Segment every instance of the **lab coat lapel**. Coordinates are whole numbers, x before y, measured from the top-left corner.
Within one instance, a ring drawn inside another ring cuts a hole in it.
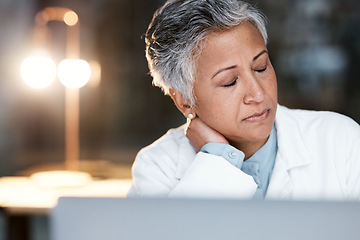
[[[283,162],[278,160],[278,157],[277,157],[271,180],[270,181],[266,195],[266,199],[276,199],[285,200],[290,198],[293,187],[289,174],[286,167],[283,163]]]
[[[291,177],[291,169],[297,168],[306,165],[311,164],[312,160],[310,156],[304,140],[302,137],[302,132],[299,125],[299,121],[293,111],[279,105],[278,108],[275,123],[277,130],[278,152],[276,157],[275,164],[269,185],[266,196],[267,199],[287,199],[291,198],[293,190],[293,185]]]

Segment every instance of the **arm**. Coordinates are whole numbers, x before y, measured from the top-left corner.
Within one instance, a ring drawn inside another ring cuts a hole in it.
[[[191,147],[187,138],[182,137],[185,141],[185,148],[179,148],[181,143],[168,140],[155,144],[150,148],[139,153],[133,166],[133,185],[129,193],[129,197],[141,197],[145,196],[160,197],[190,197],[213,198],[251,198],[256,190],[257,186],[252,177],[246,174],[220,156],[202,151],[196,153],[195,148]],[[179,155],[184,156],[185,154],[189,162],[184,174],[177,176],[177,170],[181,164],[178,162]],[[190,128],[187,129],[187,135],[192,134],[199,136],[197,142],[190,140],[198,146],[203,145],[199,142],[203,140],[204,127],[199,135],[196,131],[195,125],[189,124]]]
[[[169,197],[213,198],[228,198],[251,199],[257,189],[257,185],[251,176],[245,173],[225,160],[223,157],[201,152],[199,152],[193,162],[175,188],[170,192]]]
[[[159,157],[153,154],[140,154],[136,159],[133,169],[133,184],[128,196],[131,197],[148,197],[197,198],[251,198],[256,190],[257,186],[252,177],[246,174],[239,169],[228,162],[222,157],[206,153],[198,152],[192,162],[180,179],[176,179],[174,170],[168,164],[164,165],[167,161],[157,161]],[[172,159],[166,159],[170,162]]]
[[[195,118],[188,123],[186,135],[191,144],[198,153],[193,163],[177,186],[173,190],[169,196],[190,196],[220,198],[251,198],[256,190],[257,186],[252,177],[240,170],[245,154],[231,146],[225,137],[205,124],[200,118]]]

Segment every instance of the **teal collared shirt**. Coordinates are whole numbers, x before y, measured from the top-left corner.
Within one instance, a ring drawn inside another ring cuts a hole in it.
[[[266,143],[256,152],[248,159],[244,161],[245,156],[243,152],[237,149],[232,146],[227,144],[215,143],[208,143],[202,147],[200,151],[207,153],[216,155],[221,156],[233,165],[249,175],[251,175],[258,186],[257,190],[255,193],[254,198],[264,198],[267,190],[274,166],[276,156],[277,152],[277,137],[276,130],[275,126],[274,126]]]

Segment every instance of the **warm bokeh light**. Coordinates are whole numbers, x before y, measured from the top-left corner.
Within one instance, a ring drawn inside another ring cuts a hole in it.
[[[21,75],[23,79],[30,87],[37,88],[44,88],[48,86],[55,80],[56,76],[56,65],[53,60],[47,57],[37,56],[39,57],[29,57],[24,60],[21,66]]]
[[[80,88],[85,85],[86,85],[90,78],[91,74],[91,69],[89,64],[87,61],[79,59],[65,59],[60,62],[60,63],[58,67],[58,77],[61,83],[65,86],[69,88]]]
[[[65,13],[64,17],[64,21],[68,26],[72,26],[76,24],[78,22],[78,18],[77,14],[73,11],[69,11]]]
[[[90,87],[94,87],[94,88],[99,86],[101,81],[101,67],[99,63],[100,62],[95,61],[91,61],[90,63],[91,71],[91,77],[88,84]]]
[[[90,174],[84,172],[72,171],[64,171],[58,170],[60,171],[52,171],[38,172],[31,175],[30,178],[33,181],[38,185],[44,187],[52,187],[50,188],[59,187],[77,187],[84,186],[88,184],[92,181]]]

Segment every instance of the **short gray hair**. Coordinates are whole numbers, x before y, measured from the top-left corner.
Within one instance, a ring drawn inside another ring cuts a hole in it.
[[[145,35],[146,51],[146,56],[151,74],[153,78],[153,84],[161,88],[165,94],[169,94],[169,89],[173,88],[181,92],[185,100],[189,101],[190,105],[194,106],[196,101],[193,90],[195,67],[195,53],[201,50],[201,45],[210,33],[217,31],[223,31],[236,26],[246,21],[250,22],[258,29],[266,44],[267,42],[266,20],[264,15],[251,5],[245,2],[237,0],[169,0],[160,8],[155,13]]]

